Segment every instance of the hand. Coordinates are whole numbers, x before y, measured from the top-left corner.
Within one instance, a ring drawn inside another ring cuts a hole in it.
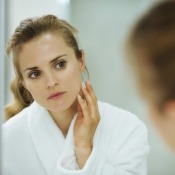
[[[79,95],[78,96],[78,104],[77,108],[78,112],[74,127],[74,137],[75,147],[75,151],[77,158],[79,166],[81,169],[83,167],[91,153],[93,145],[93,138],[97,127],[100,120],[100,116],[98,108],[97,99],[95,95],[92,87],[89,81],[87,81],[85,85],[87,86],[82,86],[82,90],[83,98]]]

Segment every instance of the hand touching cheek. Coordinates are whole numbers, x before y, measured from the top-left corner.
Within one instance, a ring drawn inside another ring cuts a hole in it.
[[[79,166],[81,168],[85,165],[86,161],[90,155],[92,150],[93,144],[93,138],[97,127],[100,120],[100,116],[98,108],[97,100],[92,87],[89,81],[88,80],[84,86],[82,86],[82,92],[84,99],[79,95],[78,96],[78,104],[77,108],[78,112],[74,127],[74,133],[75,151],[76,155]]]

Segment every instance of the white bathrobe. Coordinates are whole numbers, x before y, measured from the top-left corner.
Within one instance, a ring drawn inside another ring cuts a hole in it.
[[[147,131],[144,125],[135,115],[106,103],[98,102],[101,119],[94,136],[93,143],[93,150],[83,169],[79,169],[76,160],[74,149],[74,140],[73,131],[76,115],[72,121],[66,139],[63,135],[61,131],[54,122],[48,111],[35,102],[2,125],[2,163],[3,175],[146,175],[147,173],[146,158],[149,151],[149,148],[147,140]]]

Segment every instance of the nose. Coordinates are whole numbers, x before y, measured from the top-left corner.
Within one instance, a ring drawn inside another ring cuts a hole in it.
[[[58,81],[56,77],[53,73],[48,73],[46,76],[46,88],[51,88],[57,85],[58,85]]]

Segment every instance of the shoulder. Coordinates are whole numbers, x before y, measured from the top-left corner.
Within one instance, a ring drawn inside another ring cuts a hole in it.
[[[147,129],[144,123],[134,114],[128,111],[115,106],[108,103],[100,102],[99,100],[98,105],[100,113],[101,119],[100,123],[101,127],[105,134],[113,135],[117,137],[118,137],[118,135],[127,137],[132,134],[136,134],[137,135],[142,134],[145,136],[145,140],[147,136]]]
[[[114,152],[121,152],[121,148],[123,149],[122,153],[127,152],[130,150],[132,151],[138,149],[142,149],[143,152],[147,153],[149,149],[148,142],[147,129],[144,123],[134,114],[126,110],[117,107],[108,103],[98,102],[98,105],[100,113],[101,118],[100,121],[96,135],[96,144],[102,145],[104,146],[100,146],[113,157]]]
[[[138,164],[144,168],[145,168],[146,162],[145,164],[146,157],[149,152],[149,146],[147,136],[147,130],[144,124],[137,116],[130,112],[126,110],[117,107],[108,103],[98,102],[99,109],[101,118],[100,122],[98,126],[94,141],[94,146],[100,150],[100,154],[104,153],[104,157],[112,164],[116,163],[115,164],[117,168],[118,165],[120,168],[129,167],[134,167],[138,165]],[[134,174],[138,174],[141,172],[137,172]],[[126,166],[120,166],[124,164]]]
[[[107,120],[110,124],[110,121],[115,122],[113,121],[120,122],[126,122],[130,124],[130,125],[135,123],[136,124],[140,124],[142,123],[140,119],[134,114],[129,111],[126,110],[110,104],[108,103],[103,102],[99,101],[98,100],[98,105],[102,120]],[[130,122],[132,123],[129,123]]]
[[[3,123],[2,128],[4,130],[12,130],[16,128],[20,125],[25,122],[27,115],[28,108],[24,108],[22,111],[15,115],[14,116]]]
[[[28,117],[30,113],[31,113],[33,108],[33,104],[30,105],[30,106],[23,109],[22,111],[15,115],[11,118],[2,124],[2,133],[3,139],[10,139],[14,137],[14,138],[24,135],[28,129],[27,124]]]

